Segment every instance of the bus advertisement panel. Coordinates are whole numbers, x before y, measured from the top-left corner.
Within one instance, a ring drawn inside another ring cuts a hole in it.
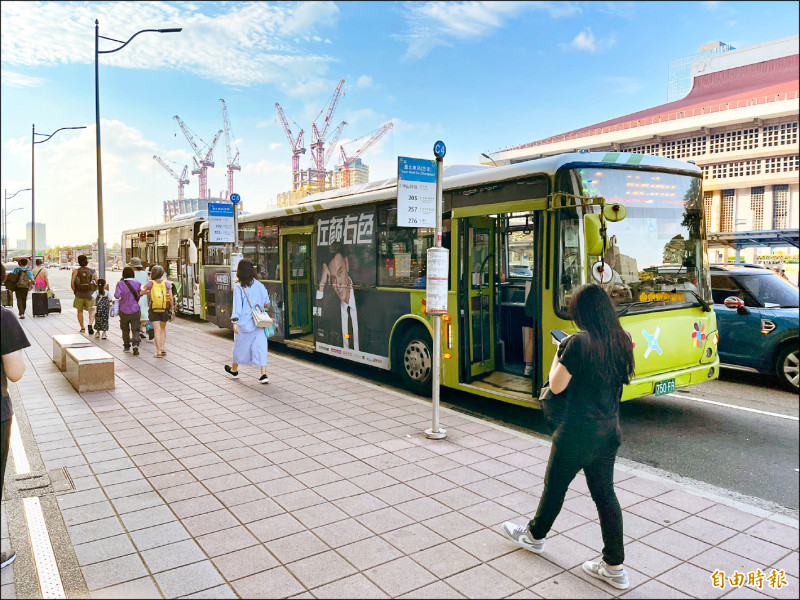
[[[319,215],[316,220],[317,232],[316,273],[318,278],[314,302],[315,345],[318,351],[389,369],[389,336],[395,321],[410,310],[409,294],[376,290],[376,211],[351,209]]]

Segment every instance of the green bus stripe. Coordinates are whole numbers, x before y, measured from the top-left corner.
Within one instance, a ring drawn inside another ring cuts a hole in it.
[[[640,164],[643,159],[643,155],[639,154],[632,154],[630,158],[628,159],[627,164]]]
[[[293,210],[290,208],[285,208],[285,211],[287,215],[289,215],[293,214]]]
[[[606,153],[603,158],[601,162],[616,162],[620,155],[620,153],[616,152],[612,152],[610,153]]]

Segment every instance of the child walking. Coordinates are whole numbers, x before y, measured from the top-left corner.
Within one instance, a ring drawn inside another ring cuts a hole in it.
[[[96,295],[95,338],[107,339],[107,334],[109,327],[109,315],[111,299],[105,279],[100,278],[97,282],[98,287]]]

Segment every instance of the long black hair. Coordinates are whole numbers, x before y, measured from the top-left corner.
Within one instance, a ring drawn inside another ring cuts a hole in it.
[[[238,264],[236,273],[239,281],[243,287],[250,287],[256,278],[257,274],[251,261],[245,260],[241,260]]]
[[[634,374],[634,360],[632,340],[622,327],[610,298],[603,288],[595,284],[588,284],[581,287],[571,299],[569,305],[569,314],[579,329],[588,333],[590,338],[589,353],[591,364],[596,365],[598,375],[607,382],[617,381],[627,385]]]

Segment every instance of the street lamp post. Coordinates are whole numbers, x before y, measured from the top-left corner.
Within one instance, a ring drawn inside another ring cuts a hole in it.
[[[8,201],[23,191],[31,191],[31,188],[26,188],[16,191],[12,196],[8,196],[6,188],[4,191],[5,204],[2,211],[3,218],[2,227],[3,235],[2,256],[3,261],[8,261],[7,250],[8,243],[7,234],[7,219],[9,214],[22,209],[22,206],[9,211],[8,208]]]
[[[35,124],[32,124],[32,131],[31,164],[31,243],[31,270],[35,265],[35,227],[36,223],[35,218],[35,159],[34,151],[35,145],[44,143],[51,139],[55,134],[62,130],[71,129],[85,129],[87,126],[69,127],[64,127],[57,130],[51,134],[43,134],[35,132]],[[47,137],[43,140],[37,142],[34,137],[38,135]]]
[[[125,42],[99,35],[99,22],[96,18],[95,25],[95,90],[96,112],[96,152],[97,186],[98,235],[98,265],[100,278],[105,278],[105,266],[106,261],[104,241],[104,232],[102,186],[101,149],[99,91],[99,54],[113,53],[120,50],[129,44],[135,36],[145,32],[174,33],[181,32],[183,28],[150,29],[142,30],[135,33]],[[123,44],[113,50],[99,50],[99,38]]]

